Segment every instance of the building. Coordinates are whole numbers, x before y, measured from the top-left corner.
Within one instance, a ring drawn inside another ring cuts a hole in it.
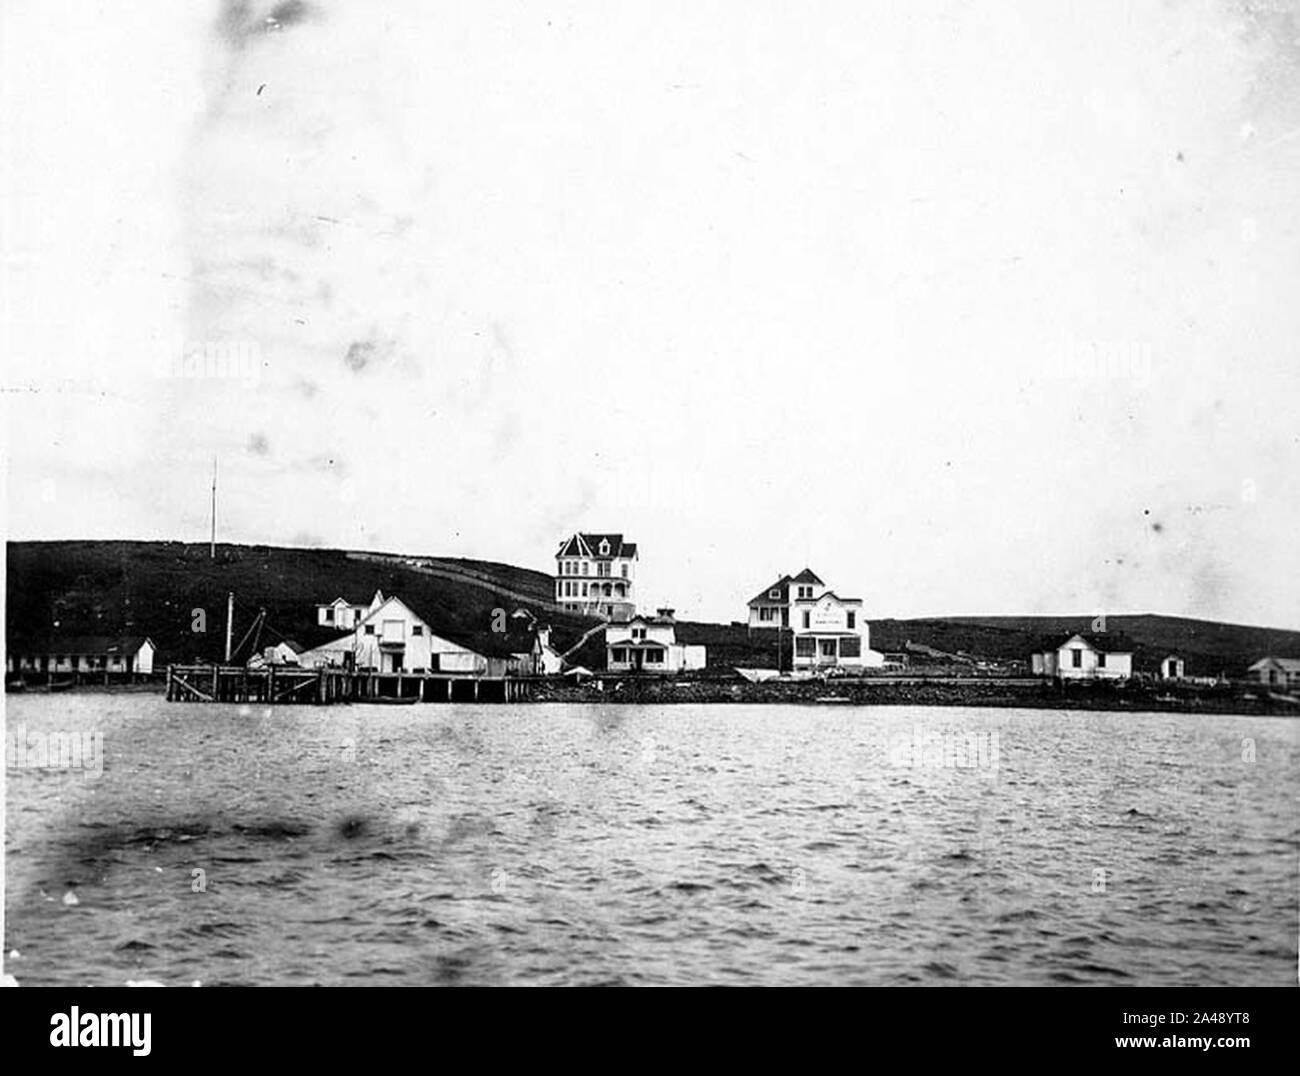
[[[577,533],[560,543],[556,556],[555,602],[566,609],[611,620],[632,617],[636,611],[636,569],[638,553],[636,544],[625,541],[622,534]]]
[[[536,628],[532,654],[533,664],[532,675],[557,675],[563,670],[563,656],[552,644],[550,639],[551,631],[549,626]]]
[[[748,602],[748,625],[752,628],[789,628],[791,624],[790,614],[793,602],[797,600],[816,599],[828,589],[821,579],[807,567],[798,576],[783,575]]]
[[[370,609],[349,633],[299,655],[300,664],[307,666],[338,665],[380,672],[441,673],[490,674],[488,657],[434,634],[427,623],[397,597],[388,597]]]
[[[704,668],[706,661],[706,647],[677,644],[673,609],[660,609],[656,616],[633,615],[629,620],[612,623],[606,628],[607,670],[614,672],[644,672],[670,674]]]
[[[301,665],[300,657],[304,652],[305,648],[293,640],[285,640],[273,646],[264,647],[261,653],[253,656],[248,662],[249,667],[263,667],[267,665]]]
[[[1269,656],[1261,659],[1250,666],[1247,672],[1247,679],[1263,684],[1280,687],[1300,687],[1300,659]]]
[[[800,583],[797,575],[792,582],[796,595],[791,605],[791,628],[793,635],[793,667],[795,671],[826,671],[832,668],[851,670],[884,667],[884,655],[869,648],[869,627],[863,616],[861,599],[840,597],[833,591],[823,588],[812,597],[820,584]]]
[[[1042,648],[1031,655],[1032,674],[1069,680],[1088,679],[1124,679],[1132,676],[1133,646],[1121,636],[1104,633],[1084,633],[1080,632],[1045,642]]]
[[[361,622],[368,613],[378,607],[385,600],[381,590],[377,590],[369,605],[351,603],[342,597],[337,597],[332,603],[317,605],[317,625],[323,627],[337,628],[341,631],[351,629]]]
[[[142,636],[128,636],[114,637],[86,636],[56,639],[39,646],[21,647],[7,655],[7,671],[11,673],[66,674],[109,674],[129,676],[152,674],[156,647],[150,638]]]
[[[1185,661],[1181,656],[1170,654],[1161,659],[1158,665],[1158,678],[1168,680],[1181,680],[1185,678]]]

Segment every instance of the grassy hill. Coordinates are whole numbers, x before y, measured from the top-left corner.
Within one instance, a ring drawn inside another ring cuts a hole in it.
[[[312,646],[338,633],[316,627],[316,604],[341,596],[353,602],[368,602],[376,589],[401,597],[441,635],[490,655],[527,648],[531,640],[520,630],[504,635],[492,632],[493,610],[525,607],[553,628],[553,640],[563,651],[597,622],[551,605],[553,579],[543,572],[488,561],[411,555],[219,544],[214,562],[206,544],[112,541],[9,542],[6,635],[9,647],[44,643],[58,636],[148,634],[159,648],[159,663],[220,658],[224,645],[226,593],[233,590],[236,600],[234,642],[238,643],[260,608],[266,608],[269,627],[263,644],[287,638]],[[1150,668],[1169,652],[1183,655],[1190,675],[1238,675],[1265,653],[1300,657],[1300,632],[1153,615],[1109,616],[1106,630],[1132,639],[1137,669]],[[871,647],[884,651],[902,651],[908,641],[948,653],[995,660],[1025,660],[1046,636],[1090,628],[1091,617],[991,617],[871,620]],[[710,666],[777,667],[776,632],[749,630],[746,626],[679,621],[678,641],[708,647]],[[603,638],[597,633],[572,658],[594,669],[604,667]],[[196,608],[206,612],[206,632],[193,632]]]
[[[492,631],[493,610],[527,607],[542,621],[551,623],[557,646],[575,642],[595,621],[551,607],[552,580],[541,573],[483,562],[352,554],[347,551],[220,545],[213,561],[206,544],[109,541],[11,542],[7,547],[6,637],[9,648],[75,635],[148,634],[159,648],[159,663],[218,658],[223,654],[227,592],[235,593],[234,641],[237,645],[261,607],[266,609],[269,629],[263,636],[264,645],[285,637],[310,646],[337,636],[337,631],[316,627],[316,605],[341,596],[352,602],[367,603],[377,588],[402,598],[441,635],[490,655],[529,647],[531,638],[518,631],[503,635]],[[206,632],[193,631],[197,609],[206,611]]]

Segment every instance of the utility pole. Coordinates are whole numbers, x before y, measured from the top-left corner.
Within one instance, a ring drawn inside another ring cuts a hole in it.
[[[232,636],[233,606],[233,592],[228,592],[225,644],[225,662],[229,665],[231,658]]]
[[[217,460],[214,454],[211,495],[211,526],[210,549],[210,559],[215,561],[215,543],[216,509],[217,469]]]

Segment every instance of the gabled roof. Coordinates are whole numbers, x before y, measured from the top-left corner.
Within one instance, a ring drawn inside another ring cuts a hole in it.
[[[806,568],[791,580],[793,583],[802,584],[825,585],[823,581],[809,568]]]
[[[1072,632],[1066,634],[1047,637],[1040,646],[1039,652],[1059,650],[1076,637],[1081,639],[1096,651],[1104,653],[1132,653],[1135,649],[1133,642],[1125,636],[1114,633]]]
[[[792,581],[788,573],[762,591],[747,603],[750,607],[772,603],[787,604],[789,595],[789,586]],[[779,590],[779,596],[774,599],[769,596],[772,590]]]
[[[1286,671],[1300,673],[1300,659],[1266,656],[1250,666],[1251,670],[1270,664],[1274,664]]]
[[[579,532],[562,542],[556,555],[557,559],[564,557],[586,557],[596,559],[632,558],[637,556],[637,547],[635,543],[625,542],[622,533],[595,533]],[[603,541],[608,543],[608,553],[602,554],[600,550]]]

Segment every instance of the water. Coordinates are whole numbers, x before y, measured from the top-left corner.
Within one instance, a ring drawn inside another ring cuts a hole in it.
[[[150,978],[169,984],[968,984],[1265,985],[1296,981],[1299,722],[1267,718],[962,709],[752,706],[460,706],[281,708],[170,704],[142,695],[10,696],[7,730],[22,726],[31,744],[53,731],[103,733],[104,772],[9,768],[6,830],[8,971],[25,984],[115,984]],[[957,748],[947,759],[928,745],[936,737]]]

